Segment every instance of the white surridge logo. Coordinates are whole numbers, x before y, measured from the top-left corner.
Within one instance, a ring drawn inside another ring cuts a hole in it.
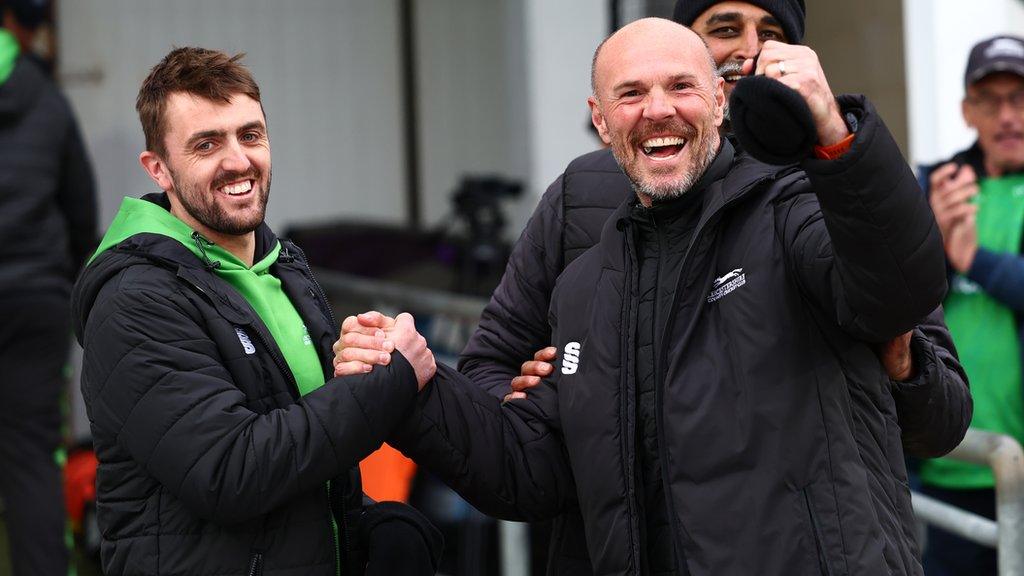
[[[742,268],[736,268],[714,280],[711,291],[707,298],[707,303],[712,303],[720,299],[745,284],[745,274]]]
[[[256,350],[249,337],[244,330],[240,327],[235,326],[235,330],[241,344],[242,344],[244,352],[248,355],[254,354]]]
[[[562,360],[562,373],[569,375],[576,373],[579,365],[580,350],[581,346],[579,342],[572,341],[565,345]]]

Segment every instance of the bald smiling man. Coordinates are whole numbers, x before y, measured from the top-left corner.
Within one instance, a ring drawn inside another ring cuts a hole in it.
[[[941,239],[926,203],[889,132],[866,99],[833,96],[820,69],[802,71],[799,92],[812,112],[824,155],[784,168],[762,164],[734,150],[719,134],[725,106],[723,83],[703,42],[693,31],[665,19],[643,19],[621,28],[599,47],[593,63],[592,121],[634,185],[637,196],[614,211],[597,245],[572,262],[558,280],[551,305],[552,339],[562,353],[553,374],[524,397],[501,402],[463,375],[443,366],[418,395],[413,411],[388,442],[433,471],[485,513],[508,519],[537,521],[577,510],[578,530],[567,530],[551,567],[558,574],[792,575],[796,574],[921,575],[895,404],[885,371],[867,342],[883,342],[907,331],[938,304],[946,289]],[[779,79],[781,58],[793,52],[764,50],[756,72]],[[356,345],[374,355],[378,336],[352,331],[345,360],[357,359]],[[408,322],[384,330],[388,340],[411,338]],[[842,117],[855,115],[860,129],[850,134]]]

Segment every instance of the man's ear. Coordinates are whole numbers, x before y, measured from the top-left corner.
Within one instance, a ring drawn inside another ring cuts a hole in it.
[[[154,152],[148,150],[141,153],[139,157],[140,163],[148,175],[162,190],[167,191],[171,190],[173,186],[173,182],[169,168],[166,163],[159,155]]]
[[[607,128],[605,119],[599,104],[594,96],[590,96],[588,99],[588,106],[590,106],[592,122],[596,129],[602,141],[607,145],[611,145],[611,138]]]
[[[974,121],[974,112],[971,108],[967,100],[967,95],[961,100],[961,109],[963,118],[965,123],[969,128],[976,129],[976,125]]]
[[[714,114],[716,126],[720,126],[724,120],[725,110],[727,103],[724,92],[724,80],[721,76],[714,79],[714,96],[715,110]]]

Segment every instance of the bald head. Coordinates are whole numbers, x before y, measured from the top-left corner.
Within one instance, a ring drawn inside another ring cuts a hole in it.
[[[588,100],[593,124],[604,142],[611,146],[616,159],[633,184],[640,201],[648,205],[659,199],[676,197],[686,192],[712,162],[719,147],[718,127],[722,121],[725,103],[722,79],[716,75],[715,66],[703,41],[692,31],[669,20],[650,18],[636,21],[622,28],[603,42],[595,54],[592,73],[594,93]]]
[[[591,79],[591,87],[595,96],[600,96],[599,90],[602,81],[607,81],[609,66],[614,66],[629,55],[667,47],[676,48],[678,53],[688,53],[706,61],[707,80],[709,81],[717,75],[717,67],[703,39],[688,28],[670,20],[659,18],[645,18],[633,22],[621,28],[605,39],[596,49],[592,60]]]

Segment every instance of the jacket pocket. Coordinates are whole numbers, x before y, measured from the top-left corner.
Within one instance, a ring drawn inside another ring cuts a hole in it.
[[[812,533],[811,535],[814,543],[818,561],[819,573],[824,576],[832,576],[832,572],[829,566],[824,543],[824,536],[819,519],[809,492],[809,486],[801,490]]]

